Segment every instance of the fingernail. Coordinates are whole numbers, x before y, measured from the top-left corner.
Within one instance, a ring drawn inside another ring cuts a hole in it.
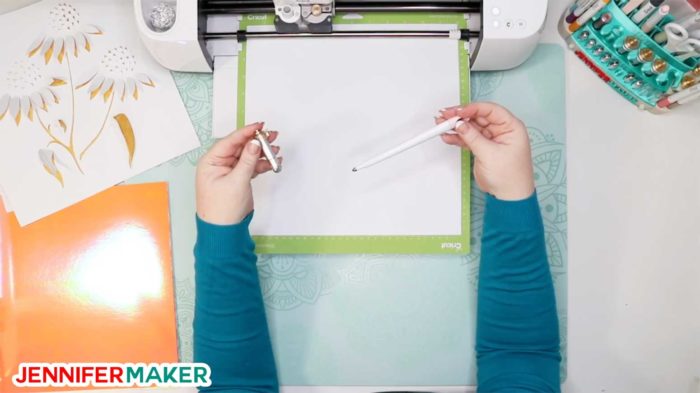
[[[247,149],[249,153],[255,154],[259,154],[261,149],[261,145],[259,141],[257,140],[251,140],[248,144]]]

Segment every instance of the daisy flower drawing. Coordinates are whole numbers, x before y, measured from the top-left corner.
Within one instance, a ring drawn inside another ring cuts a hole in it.
[[[96,98],[101,99],[108,105],[102,125],[90,142],[80,153],[81,159],[85,154],[97,141],[102,134],[112,111],[114,101],[118,100],[122,102],[131,100],[136,101],[145,87],[155,88],[155,83],[148,75],[135,72],[136,66],[136,60],[133,54],[124,46],[118,46],[109,50],[102,58],[99,65],[87,74],[76,87],[76,90],[84,89],[91,100]],[[129,155],[129,162],[131,165],[135,148],[133,131],[128,117],[122,113],[114,117],[126,142]]]
[[[74,150],[59,138],[61,130],[64,135],[68,126],[62,118],[52,122],[44,121],[43,116],[47,115],[51,106],[60,104],[60,97],[56,87],[66,85],[65,79],[59,77],[45,78],[38,66],[26,60],[16,61],[13,67],[8,70],[2,85],[4,94],[0,95],[0,122],[8,116],[18,127],[23,122],[34,124],[47,135],[50,145],[55,145],[64,150],[70,155],[78,169],[82,171]],[[63,185],[62,175],[56,166],[56,158],[52,151],[40,152],[39,158],[45,170]]]
[[[39,110],[47,112],[49,106],[61,102],[55,88],[66,84],[65,80],[57,77],[47,79],[42,73],[38,66],[25,60],[16,62],[7,72],[4,79],[3,92],[0,96],[0,121],[7,115],[19,126],[23,118],[32,123],[37,116]]]
[[[99,27],[88,24],[81,24],[80,14],[72,5],[65,3],[60,3],[51,9],[49,16],[49,24],[50,30],[40,35],[30,46],[28,52],[29,58],[39,54],[47,65],[53,58],[61,64],[65,58],[68,62],[67,54],[72,54],[76,59],[82,52],[90,52],[92,48],[92,40],[91,36],[102,35],[103,31]]]
[[[124,46],[118,46],[109,50],[101,59],[99,66],[90,71],[87,75],[76,87],[77,90],[87,86],[87,91],[92,99],[97,96],[101,96],[105,102],[116,98],[123,102],[126,100],[138,100],[140,92],[146,87],[155,87],[155,83],[148,75],[135,72],[136,62],[134,55]]]
[[[62,171],[68,169],[74,173],[84,174],[82,162],[86,155],[97,144],[111,120],[116,122],[127,149],[129,167],[132,163],[136,149],[136,139],[130,119],[124,111],[130,107],[125,103],[137,101],[146,89],[155,88],[155,82],[146,74],[138,72],[136,57],[124,46],[119,45],[107,51],[100,57],[89,55],[99,50],[96,38],[105,34],[101,28],[83,21],[79,12],[73,5],[62,1],[50,9],[45,31],[28,46],[25,59],[15,62],[0,82],[0,121],[11,121],[19,128],[24,129],[34,126],[47,136],[46,146],[37,146],[39,163],[47,173],[63,186],[68,179]],[[91,100],[100,100],[105,106],[104,118],[97,125],[89,124],[91,116],[80,116]],[[80,68],[92,70],[77,81],[71,68],[71,61],[80,62]],[[64,69],[65,76],[45,77],[42,68]],[[59,113],[67,114],[65,119],[50,115],[55,106]],[[115,107],[122,107],[122,111],[113,114]],[[90,68],[90,62],[100,61]],[[81,141],[90,140],[83,147]],[[79,131],[82,138],[75,137]],[[77,94],[84,91],[85,95]]]

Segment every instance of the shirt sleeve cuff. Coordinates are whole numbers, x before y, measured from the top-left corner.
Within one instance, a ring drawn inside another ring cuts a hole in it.
[[[525,199],[514,201],[503,201],[490,194],[486,195],[485,220],[485,226],[504,232],[517,233],[543,229],[542,219],[536,190],[531,196]]]
[[[253,217],[253,212],[250,212],[239,224],[229,225],[222,225],[212,224],[203,220],[196,215],[197,239],[195,249],[195,254],[217,259],[224,258],[228,258],[246,252],[253,252],[255,247],[251,236],[249,232],[249,225]]]

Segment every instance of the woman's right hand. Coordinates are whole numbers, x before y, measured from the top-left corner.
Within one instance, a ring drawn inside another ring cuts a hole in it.
[[[475,155],[474,172],[477,184],[482,191],[489,193],[501,200],[519,200],[527,198],[532,195],[535,189],[529,139],[526,128],[522,121],[501,106],[493,103],[479,103],[442,109],[436,119],[438,123],[457,116],[464,120],[464,124],[456,129],[457,134],[443,134],[442,138],[445,143],[469,149]]]

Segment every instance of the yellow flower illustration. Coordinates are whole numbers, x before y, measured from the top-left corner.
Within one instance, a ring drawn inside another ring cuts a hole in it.
[[[117,46],[106,52],[94,69],[79,81],[74,76],[71,65],[72,61],[93,62],[95,57],[85,56],[79,59],[79,55],[93,50],[93,36],[103,35],[103,30],[94,25],[82,23],[79,11],[70,4],[63,2],[51,8],[46,30],[30,45],[26,54],[28,58],[41,58],[41,63],[25,58],[15,63],[0,82],[0,121],[10,116],[18,126],[25,119],[20,128],[35,128],[43,132],[47,138],[46,145],[38,151],[39,161],[47,174],[53,177],[64,186],[64,174],[70,174],[74,168],[83,175],[82,161],[87,153],[96,143],[111,122],[115,123],[124,142],[129,166],[133,165],[137,152],[137,134],[127,113],[112,110],[115,103],[138,99],[146,87],[155,88],[155,82],[148,75],[136,72],[136,57],[124,46]],[[88,91],[86,102],[98,96],[104,100],[105,114],[89,142],[81,148],[83,138],[75,137],[88,131],[90,116],[81,116],[84,109],[79,100],[79,89]],[[38,66],[48,66],[52,59],[64,66],[66,77],[45,78]],[[61,117],[51,116],[51,106],[58,108]],[[66,85],[61,92],[67,96],[61,100],[56,87]],[[58,153],[64,155],[64,161],[60,161]]]
[[[60,103],[59,95],[54,91],[54,87],[66,84],[65,80],[57,77],[51,78],[45,78],[38,67],[34,64],[26,60],[20,60],[15,63],[5,76],[4,84],[0,94],[0,120],[9,114],[18,126],[23,116],[31,122],[39,115],[39,109],[46,111],[50,105]]]
[[[131,98],[137,101],[144,86],[155,87],[155,83],[148,75],[141,73],[135,73],[136,61],[134,55],[124,46],[118,46],[111,49],[103,56],[97,69],[88,73],[76,87],[77,90],[87,86],[87,91],[92,99],[99,95],[107,102],[111,98],[115,97],[122,101]]]
[[[48,149],[40,149],[38,153],[40,161],[45,171],[56,179],[61,185],[63,188],[64,184],[63,176],[57,165],[57,161],[56,154],[52,150]]]
[[[39,54],[43,57],[45,63],[48,64],[51,59],[55,59],[61,64],[68,53],[77,58],[82,51],[88,52],[92,49],[91,36],[96,35],[100,35],[104,32],[98,27],[90,24],[81,24],[79,12],[71,5],[66,3],[59,3],[51,9],[49,26],[51,31],[40,35],[30,46],[27,53],[29,57]]]
[[[109,50],[102,58],[97,69],[88,72],[86,77],[82,78],[80,83],[76,86],[76,90],[86,87],[90,99],[100,96],[105,103],[109,102],[102,125],[97,133],[80,153],[81,160],[88,151],[98,140],[105,129],[111,114],[115,99],[126,101],[130,99],[137,100],[145,86],[153,88],[156,84],[148,75],[141,73],[135,73],[136,63],[134,55],[124,46],[118,46]],[[114,117],[119,126],[128,149],[130,166],[132,162],[135,148],[135,141],[132,127],[129,119],[126,114],[121,113]]]

